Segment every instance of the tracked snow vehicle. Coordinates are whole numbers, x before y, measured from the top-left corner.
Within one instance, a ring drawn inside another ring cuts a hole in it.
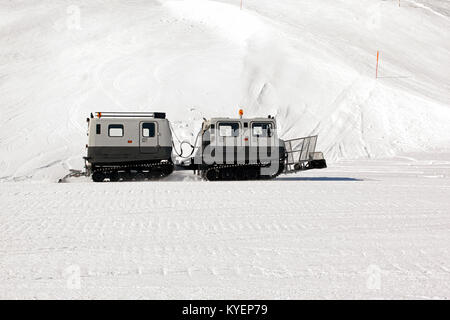
[[[321,152],[315,152],[317,136],[313,136],[283,141],[278,138],[276,121],[274,117],[262,118],[242,118],[243,113],[240,109],[241,118],[214,118],[204,121],[194,146],[193,157],[179,164],[180,169],[193,170],[207,180],[213,181],[218,180],[239,180],[272,179],[283,173],[292,173],[304,170],[327,168],[326,162]]]
[[[166,118],[165,113],[133,112],[97,112],[95,118],[93,114],[87,119],[89,142],[87,146],[87,156],[85,157],[87,173],[92,175],[93,182],[101,182],[108,178],[110,181],[155,179],[166,176],[172,173],[174,166],[172,159],[172,135],[169,122]]]

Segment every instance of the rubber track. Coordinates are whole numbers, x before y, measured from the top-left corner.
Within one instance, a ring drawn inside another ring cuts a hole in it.
[[[270,165],[270,163],[259,163],[257,164],[240,164],[218,165],[214,165],[210,167],[205,170],[201,170],[201,174],[204,179],[207,180],[208,173],[213,170],[220,170],[232,168],[247,168],[251,169],[260,168]],[[254,179],[248,179],[251,180],[268,180],[273,179],[280,175],[280,174],[284,172],[284,170],[278,170],[275,174],[268,176],[261,176],[260,174]],[[229,179],[226,179],[222,179],[221,178],[212,181],[225,181]],[[230,179],[231,180],[247,180],[245,179],[238,179],[234,178],[236,179]]]
[[[94,169],[92,173],[98,172],[102,172],[107,175],[115,171],[128,170],[148,170],[152,168],[157,168],[161,169],[161,176],[153,178],[158,179],[169,175],[173,172],[174,164],[168,161],[166,162],[150,163],[138,164],[116,165],[105,166],[99,167]],[[170,173],[166,173],[166,168],[169,169]]]

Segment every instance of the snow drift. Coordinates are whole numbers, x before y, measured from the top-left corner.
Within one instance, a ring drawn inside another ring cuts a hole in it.
[[[64,2],[44,1],[3,2],[0,9],[0,178],[5,180],[26,178],[56,180],[70,168],[81,168],[86,140],[85,118],[92,111],[166,111],[180,138],[193,138],[203,117],[236,116],[237,108],[243,106],[247,116],[276,115],[284,139],[319,133],[319,147],[328,159],[389,156],[402,152],[446,148],[450,147],[450,17],[450,5],[445,1],[434,0],[411,1],[399,1],[357,0],[290,1],[246,0],[242,12],[237,1],[143,1],[85,1]],[[379,78],[375,80],[375,60],[377,49],[381,52]]]

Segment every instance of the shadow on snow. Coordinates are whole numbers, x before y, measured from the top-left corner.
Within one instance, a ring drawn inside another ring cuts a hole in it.
[[[362,179],[353,178],[345,177],[279,177],[275,179],[277,180],[286,181],[365,181]]]

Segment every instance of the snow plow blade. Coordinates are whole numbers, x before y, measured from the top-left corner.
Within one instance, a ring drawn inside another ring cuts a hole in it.
[[[315,169],[322,169],[327,168],[326,160],[325,160],[322,152],[315,152],[315,149],[317,141],[317,136],[311,136],[302,138],[288,140],[284,141],[285,145],[286,152],[285,167],[284,173],[294,173],[300,171]]]

